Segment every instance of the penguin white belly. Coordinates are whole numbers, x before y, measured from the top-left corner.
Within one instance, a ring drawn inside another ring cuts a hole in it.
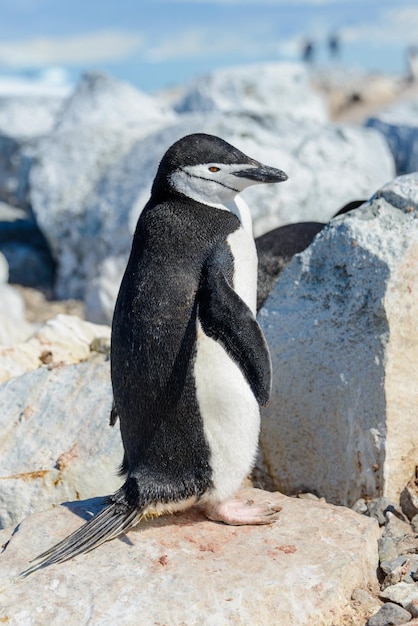
[[[258,442],[260,420],[258,404],[238,365],[231,359],[220,344],[206,335],[205,335],[198,321],[197,351],[194,368],[197,399],[203,424],[205,434],[210,450],[210,461],[214,488],[210,495],[211,499],[222,501],[233,495],[253,466]]]
[[[194,369],[196,385],[196,392],[205,434],[211,454],[212,477],[214,488],[210,495],[211,499],[222,501],[232,496],[253,467],[257,450],[260,422],[259,406],[249,385],[240,368],[230,357],[220,343],[207,336],[198,321],[197,338],[197,350]],[[242,227],[229,236],[227,240],[234,259],[234,269],[233,288],[254,313],[256,305],[257,258],[254,241],[250,232]]]

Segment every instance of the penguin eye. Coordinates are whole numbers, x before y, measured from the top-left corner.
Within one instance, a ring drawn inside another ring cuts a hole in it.
[[[216,172],[220,171],[220,168],[215,166],[212,166],[208,168],[210,172]]]

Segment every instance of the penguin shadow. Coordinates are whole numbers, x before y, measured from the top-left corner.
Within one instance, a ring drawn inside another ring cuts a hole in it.
[[[191,507],[184,511],[163,515],[150,519],[144,519],[136,526],[130,529],[129,533],[118,535],[117,539],[130,546],[135,545],[129,538],[130,533],[144,532],[148,529],[170,527],[175,526],[192,527],[208,519],[203,512],[196,507]],[[91,498],[85,500],[64,502],[60,505],[68,509],[72,514],[76,515],[85,522],[89,521],[91,518],[101,512],[108,505],[107,498],[104,496]]]
[[[76,515],[85,521],[89,521],[92,517],[101,511],[107,505],[107,501],[105,496],[101,497],[96,497],[83,500],[65,502],[61,503],[61,506],[65,507],[72,513]]]
[[[303,252],[312,242],[317,234],[325,228],[326,223],[318,222],[300,222],[279,227],[260,236],[255,239],[258,258],[258,279],[257,302],[257,312],[260,310],[276,283],[281,273],[290,262],[295,254]],[[333,217],[339,216],[356,209],[368,200],[356,200],[348,203],[338,210]]]
[[[84,500],[64,502],[61,505],[69,510],[72,514],[76,515],[85,522],[87,522],[104,509],[107,505],[107,499],[104,495],[103,497],[95,497]],[[130,546],[134,545],[127,535],[123,534],[115,538]]]

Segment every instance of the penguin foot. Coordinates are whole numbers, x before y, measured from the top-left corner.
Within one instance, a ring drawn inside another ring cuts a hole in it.
[[[278,520],[279,516],[278,514],[282,507],[267,501],[260,503],[255,503],[252,499],[240,500],[236,498],[219,503],[206,505],[204,511],[207,517],[214,521],[220,521],[229,525],[258,525],[272,523]]]

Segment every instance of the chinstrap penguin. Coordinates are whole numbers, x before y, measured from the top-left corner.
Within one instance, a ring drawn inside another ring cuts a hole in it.
[[[281,170],[263,165],[216,136],[195,134],[182,138],[171,146],[161,160],[152,188],[150,199],[139,217],[128,262],[114,310],[111,345],[111,375],[114,398],[111,423],[119,419],[124,451],[121,473],[126,475],[126,481],[116,493],[107,498],[107,506],[77,531],[38,557],[21,576],[25,576],[42,567],[63,561],[90,550],[130,529],[144,518],[183,510],[193,505],[199,506],[210,519],[236,525],[269,523],[277,518],[277,509],[268,502],[261,506],[233,498],[254,463],[259,435],[259,406],[268,403],[271,384],[271,365],[267,345],[256,319],[257,260],[249,209],[237,194],[252,184],[282,182],[288,178]]]

